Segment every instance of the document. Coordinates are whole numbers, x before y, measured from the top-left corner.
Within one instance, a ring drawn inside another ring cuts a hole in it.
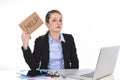
[[[17,74],[19,74],[21,79],[24,80],[51,80],[51,77],[43,75],[35,76],[27,76],[28,70],[20,70],[22,71],[17,71]]]

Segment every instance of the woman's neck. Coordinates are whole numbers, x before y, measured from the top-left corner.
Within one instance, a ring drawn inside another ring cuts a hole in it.
[[[50,32],[51,37],[57,41],[60,41],[60,33],[56,32]]]

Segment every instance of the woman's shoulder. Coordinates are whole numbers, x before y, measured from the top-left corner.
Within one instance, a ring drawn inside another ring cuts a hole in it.
[[[73,37],[72,34],[64,33],[62,33],[64,37],[70,38],[68,37]]]
[[[73,42],[74,40],[74,36],[73,38],[72,34],[62,33],[64,38],[66,42]]]
[[[48,34],[44,34],[39,36],[36,38],[36,41],[43,41],[48,39]]]

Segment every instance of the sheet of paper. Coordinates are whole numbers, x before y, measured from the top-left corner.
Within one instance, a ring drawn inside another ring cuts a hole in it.
[[[32,76],[27,76],[28,70],[21,70],[16,72],[18,73],[16,74],[19,74],[21,79],[24,80],[51,80],[51,77],[50,77],[43,75],[31,77]]]

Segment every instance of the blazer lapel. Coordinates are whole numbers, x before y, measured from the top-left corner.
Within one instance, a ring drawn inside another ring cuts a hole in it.
[[[62,47],[64,60],[64,65],[67,61],[67,55],[68,57],[67,52],[67,46],[66,42],[63,42],[62,40]]]
[[[43,47],[44,51],[43,49],[44,53],[43,55],[45,56],[43,56],[44,60],[44,62],[46,69],[48,64],[49,58],[49,49],[48,36],[48,32],[45,36],[44,41],[44,49]]]

